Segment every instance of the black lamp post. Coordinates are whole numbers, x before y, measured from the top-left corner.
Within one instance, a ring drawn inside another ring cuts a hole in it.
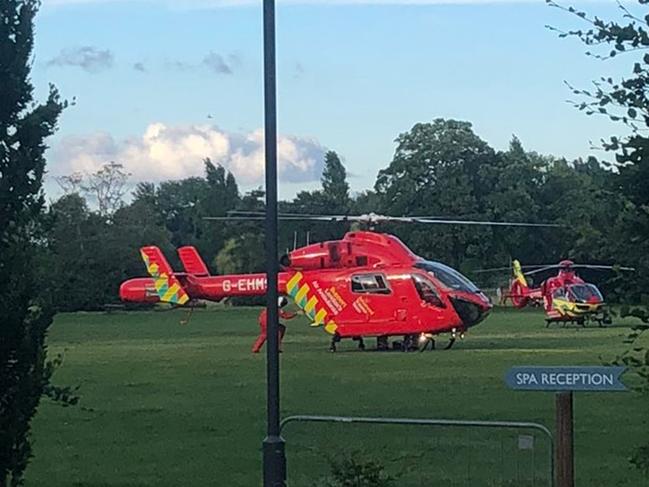
[[[265,172],[266,194],[266,230],[267,308],[267,435],[263,441],[263,475],[264,487],[286,487],[286,465],[284,441],[280,434],[279,351],[278,291],[277,287],[278,269],[277,176],[276,64],[275,41],[275,0],[263,0],[264,83],[265,123]]]

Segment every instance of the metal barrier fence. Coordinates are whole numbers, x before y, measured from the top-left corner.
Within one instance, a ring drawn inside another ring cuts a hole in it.
[[[284,418],[279,427],[282,432],[287,425],[293,423],[324,423],[342,425],[372,425],[377,427],[381,425],[404,426],[419,426],[455,429],[459,428],[470,429],[484,429],[518,431],[537,431],[548,440],[547,467],[547,485],[554,487],[554,441],[553,436],[549,429],[543,425],[531,422],[497,421],[481,421],[432,419],[365,417],[327,416],[311,415],[297,415]],[[519,483],[512,480],[509,484],[503,479],[500,484],[492,483],[488,485],[519,485]],[[531,438],[532,442],[534,437],[518,436],[519,449],[526,449],[521,447],[521,439]],[[463,485],[473,485],[470,474]],[[503,463],[505,454],[501,443],[501,455]],[[532,459],[532,472],[536,468]],[[289,485],[295,485],[289,477]],[[287,462],[291,465],[290,454]],[[531,485],[536,485],[534,480]],[[533,479],[536,474],[532,473]]]

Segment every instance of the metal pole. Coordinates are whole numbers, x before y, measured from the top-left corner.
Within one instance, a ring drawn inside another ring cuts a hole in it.
[[[267,309],[267,435],[263,441],[263,487],[284,487],[286,483],[286,465],[284,441],[280,434],[280,397],[279,380],[278,297],[277,280],[278,276],[277,185],[277,144],[276,79],[275,26],[275,0],[263,0],[264,83],[265,121],[265,172],[266,194],[266,231]]]
[[[574,437],[573,422],[573,392],[560,392],[556,394],[556,483],[557,487],[574,487],[574,446],[573,441]]]

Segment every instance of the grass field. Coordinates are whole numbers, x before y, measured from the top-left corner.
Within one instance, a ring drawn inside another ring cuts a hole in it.
[[[27,475],[27,486],[260,486],[260,446],[265,430],[265,357],[248,352],[257,332],[257,309],[197,310],[188,326],[178,325],[185,315],[184,311],[58,315],[49,337],[50,353],[64,352],[65,361],[54,377],[60,384],[80,384],[81,408],[63,408],[44,400],[32,427],[36,453]],[[621,350],[626,328],[620,325],[605,329],[546,329],[539,312],[496,311],[452,350],[419,354],[358,352],[352,342],[342,344],[338,354],[327,353],[328,336],[298,320],[290,322],[282,358],[283,415],[312,414],[535,421],[553,428],[553,394],[509,391],[503,384],[503,375],[511,365],[597,365]],[[518,451],[517,432],[451,431],[440,429],[292,424],[285,429],[290,486],[311,486],[328,470],[326,458],[357,450],[380,460],[390,472],[400,475],[397,485],[547,486],[547,445],[538,437],[533,451]],[[576,395],[576,473],[578,486],[648,486],[628,464],[631,447],[649,439],[647,401],[634,393],[582,394]]]

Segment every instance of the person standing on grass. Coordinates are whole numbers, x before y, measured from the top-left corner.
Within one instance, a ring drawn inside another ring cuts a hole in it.
[[[252,349],[252,353],[259,353],[267,339],[267,311],[265,307],[260,313],[258,321],[260,328],[260,333],[253,345]],[[296,317],[297,313],[282,310],[288,303],[288,299],[282,296],[278,300],[279,318],[288,320]],[[285,325],[280,322],[278,331],[279,337],[279,347],[281,353],[281,345],[286,329]]]

